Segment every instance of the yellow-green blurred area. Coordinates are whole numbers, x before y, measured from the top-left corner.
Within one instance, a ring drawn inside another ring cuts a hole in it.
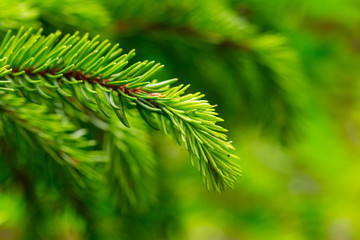
[[[162,80],[178,77],[180,83],[191,84],[190,92],[203,92],[212,104],[217,104],[217,110],[224,121],[223,126],[229,129],[229,138],[233,141],[243,173],[233,190],[228,189],[223,193],[208,192],[196,169],[191,164],[187,152],[179,147],[171,138],[151,130],[149,141],[158,164],[153,192],[154,199],[138,212],[121,208],[115,212],[109,205],[110,200],[100,194],[94,199],[82,192],[70,193],[86,200],[83,208],[93,209],[93,215],[85,218],[64,195],[69,193],[56,190],[50,191],[39,182],[34,188],[42,203],[28,203],[25,192],[20,186],[7,184],[10,180],[22,176],[10,176],[2,167],[0,157],[0,239],[133,239],[246,240],[259,239],[290,240],[313,239],[345,240],[360,239],[360,31],[360,2],[356,0],[133,0],[0,0],[0,40],[8,29],[18,29],[22,26],[37,28],[43,27],[46,34],[59,29],[64,33],[89,32],[92,37],[98,34],[114,43],[118,42],[125,52],[135,48],[137,52],[136,59],[148,59],[163,63],[166,67],[157,77]],[[53,178],[62,178],[61,173]]]

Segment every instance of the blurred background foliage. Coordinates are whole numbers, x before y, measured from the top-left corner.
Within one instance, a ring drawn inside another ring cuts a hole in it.
[[[22,26],[43,27],[46,34],[59,28],[63,33],[88,32],[93,36],[98,34],[120,44],[125,51],[137,48],[138,59],[153,59],[166,65],[158,79],[178,77],[182,83],[191,83],[191,90],[204,92],[220,113],[240,156],[244,174],[234,189],[220,194],[207,191],[197,174],[188,163],[188,155],[165,136],[153,131],[134,119],[135,131],[127,130],[117,122],[99,123],[103,130],[112,128],[114,134],[103,136],[103,143],[116,142],[108,151],[119,159],[109,171],[119,170],[124,179],[114,179],[107,184],[114,192],[87,191],[71,183],[69,176],[60,170],[50,173],[37,163],[20,163],[10,167],[19,169],[17,177],[11,174],[2,154],[0,164],[0,239],[246,239],[360,239],[360,204],[359,163],[360,145],[359,133],[360,115],[359,103],[360,51],[360,36],[358,32],[360,3],[356,0],[272,0],[134,0],[130,1],[120,0],[0,0],[0,39],[8,28],[17,29]],[[91,129],[91,123],[83,116],[84,121],[78,124]],[[54,185],[45,182],[47,174],[54,178]],[[127,180],[135,184],[136,192],[128,188]],[[136,141],[146,143],[137,152]],[[130,164],[122,159],[132,159]],[[98,134],[94,129],[91,134]]]

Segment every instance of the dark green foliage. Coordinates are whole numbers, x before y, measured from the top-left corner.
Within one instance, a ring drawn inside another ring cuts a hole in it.
[[[242,16],[224,1],[202,1],[152,0],[118,1],[104,0],[107,4],[109,11],[114,13],[113,31],[117,38],[142,52],[150,54],[156,59],[169,59],[177,64],[168,66],[169,75],[179,72],[182,80],[199,89],[204,88],[213,101],[222,102],[228,110],[223,112],[224,116],[234,120],[230,125],[239,123],[252,126],[259,124],[267,135],[271,135],[285,144],[290,143],[298,134],[304,105],[301,97],[298,92],[303,90],[303,77],[296,53],[288,46],[287,39],[277,33],[263,32],[255,25]]]
[[[359,37],[357,33],[359,4],[357,0],[279,0],[275,1],[257,0],[63,0],[0,0],[0,46],[9,28],[15,34],[23,27],[17,38],[10,33],[6,42],[0,49],[1,55],[0,118],[0,239],[259,239],[359,239],[358,175],[359,137]],[[191,160],[208,187],[220,190],[227,185],[235,186],[234,190],[219,194],[205,188],[191,165]],[[245,175],[237,184],[233,182],[240,169],[231,162],[239,162],[228,152],[241,156]],[[205,93],[208,101],[219,105],[211,106],[198,91]],[[230,144],[222,127],[230,130],[226,135],[235,142]],[[213,108],[227,121],[221,122]],[[182,144],[190,154],[178,147],[176,142]],[[36,31],[25,33],[30,27]],[[147,63],[141,59],[156,60]]]
[[[72,96],[80,104],[78,108],[84,107],[90,111],[102,113],[106,118],[111,118],[111,112],[115,112],[119,119],[126,126],[130,125],[126,117],[125,105],[136,106],[140,114],[147,123],[154,128],[161,129],[166,133],[171,132],[179,142],[183,142],[186,148],[191,154],[192,159],[197,159],[198,169],[209,189],[213,187],[219,191],[223,189],[225,184],[231,187],[240,173],[240,169],[227,158],[234,157],[227,149],[234,149],[223,133],[227,131],[215,123],[223,119],[217,117],[213,107],[205,100],[200,99],[204,96],[199,93],[183,95],[188,86],[169,87],[175,80],[158,82],[151,77],[164,66],[146,61],[135,63],[126,68],[127,63],[134,55],[134,51],[122,55],[118,45],[111,46],[107,40],[101,42],[97,41],[99,35],[89,41],[87,34],[82,37],[68,34],[59,40],[60,31],[45,37],[38,34],[32,34],[30,30],[23,32],[22,28],[15,36],[8,32],[0,47],[1,64],[0,69],[0,77],[2,77],[2,90],[9,91],[18,90],[20,94],[30,101],[41,104],[44,100],[55,98],[72,102]]]

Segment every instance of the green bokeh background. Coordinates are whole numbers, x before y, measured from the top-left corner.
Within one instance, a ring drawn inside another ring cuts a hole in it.
[[[22,26],[43,27],[46,34],[59,28],[63,33],[89,32],[91,36],[101,34],[102,39],[108,38],[113,42],[119,42],[126,52],[135,47],[138,59],[156,60],[166,65],[158,79],[179,77],[181,83],[190,83],[192,92],[203,91],[212,104],[218,104],[217,110],[226,121],[222,124],[227,128],[239,155],[243,173],[234,190],[228,189],[222,194],[207,191],[198,174],[191,165],[186,151],[181,149],[169,138],[153,130],[150,143],[159,163],[156,201],[140,213],[114,213],[103,203],[97,203],[92,207],[100,212],[97,219],[102,234],[87,233],[86,221],[65,203],[58,212],[46,212],[46,221],[41,224],[44,239],[205,239],[209,240],[252,239],[280,240],[321,239],[341,240],[360,239],[360,107],[360,33],[358,28],[360,21],[360,3],[356,0],[228,0],[220,1],[136,0],[132,1],[100,0],[66,0],[62,1],[20,0],[0,0],[0,39],[8,29],[17,29]],[[5,188],[7,176],[0,163],[0,239],[25,239],[32,230],[26,219],[30,211],[20,190]],[[60,197],[50,192],[42,192],[50,201]]]

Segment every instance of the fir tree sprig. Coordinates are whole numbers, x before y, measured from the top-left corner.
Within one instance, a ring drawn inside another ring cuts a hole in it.
[[[192,159],[196,160],[198,168],[208,188],[214,188],[219,191],[223,189],[226,184],[232,188],[237,176],[242,172],[238,166],[230,160],[237,157],[229,152],[234,148],[223,132],[227,131],[216,123],[223,120],[218,117],[212,105],[202,99],[204,95],[199,93],[191,94],[185,94],[186,86],[181,85],[174,87],[169,86],[177,80],[173,79],[158,82],[152,78],[163,66],[154,62],[143,61],[127,66],[128,62],[135,54],[133,50],[124,55],[118,44],[111,46],[108,40],[100,41],[98,36],[88,40],[88,33],[81,37],[76,33],[72,35],[68,34],[61,38],[61,32],[58,31],[48,36],[41,35],[41,30],[34,34],[31,29],[25,31],[22,27],[16,35],[12,35],[9,30],[0,46],[0,63],[1,91],[19,91],[21,95],[31,101],[38,103],[51,99],[63,99],[71,103],[75,98],[83,106],[92,111],[102,113],[105,117],[111,118],[110,111],[114,111],[122,123],[126,126],[130,126],[126,116],[126,107],[135,106],[144,120],[155,129],[161,129],[166,133],[172,133],[179,143],[183,143],[190,154]]]
[[[158,189],[157,183],[158,179],[155,173],[158,167],[150,142],[150,137],[145,124],[142,120],[132,116],[129,120],[132,124],[132,128],[128,128],[115,119],[111,119],[108,124],[103,124],[106,128],[106,133],[104,137],[103,144],[105,150],[110,159],[110,163],[106,171],[109,182],[108,186],[111,186],[110,193],[113,196],[116,207],[121,207],[122,211],[127,212],[135,211],[138,212],[144,212],[155,202]]]
[[[300,131],[303,106],[303,100],[299,93],[303,86],[304,77],[301,73],[301,65],[298,56],[289,45],[286,37],[276,33],[263,31],[257,23],[249,21],[249,17],[241,14],[231,7],[229,2],[216,0],[212,1],[169,0],[159,1],[155,0],[111,1],[104,0],[107,4],[109,12],[113,13],[113,17],[117,20],[114,24],[113,29],[119,40],[136,45],[138,39],[145,40],[152,45],[153,51],[177,63],[173,70],[186,72],[194,79],[194,83],[206,84],[210,92],[216,99],[227,103],[231,116],[235,107],[243,125],[258,123],[269,136],[275,136],[284,144],[291,142]],[[228,79],[225,84],[219,85],[217,80],[222,77]],[[231,94],[217,94],[224,91],[231,92]]]
[[[39,105],[27,102],[25,98],[20,98],[13,93],[1,93],[0,100],[1,137],[10,141],[17,141],[15,137],[20,137],[23,141],[17,145],[23,144],[34,150],[38,156],[46,155],[53,159],[55,164],[60,167],[64,167],[72,175],[79,185],[86,185],[84,182],[85,178],[89,180],[98,180],[102,177],[93,168],[94,163],[105,162],[108,160],[107,156],[100,151],[96,151],[92,150],[96,142],[85,137],[87,129],[79,129],[70,121],[61,117],[61,115],[52,113],[46,105]],[[32,157],[27,148],[23,147],[18,148],[15,155],[27,156],[27,158],[34,158],[30,166],[35,169],[42,165],[50,165],[37,160],[36,157]]]

